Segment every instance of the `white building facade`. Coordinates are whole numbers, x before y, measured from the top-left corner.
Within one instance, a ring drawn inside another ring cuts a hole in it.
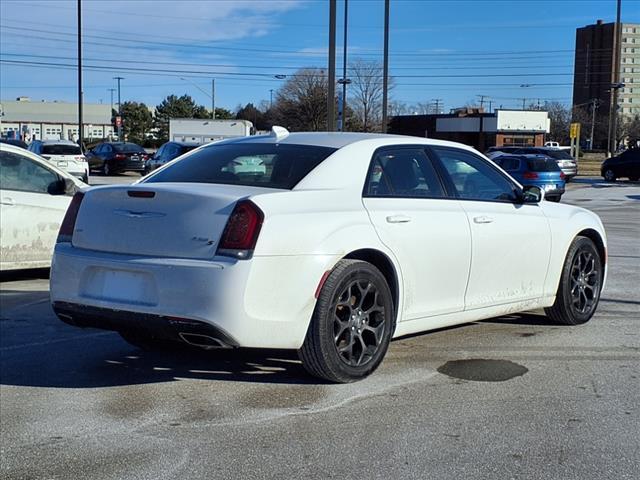
[[[75,141],[78,137],[78,103],[33,101],[26,97],[20,97],[16,100],[8,101],[4,100],[0,101],[0,135],[4,138],[18,138],[28,142],[35,139],[42,140],[51,140],[62,139]],[[114,137],[114,131],[111,121],[111,106],[102,104],[83,104],[83,135],[86,142]]]

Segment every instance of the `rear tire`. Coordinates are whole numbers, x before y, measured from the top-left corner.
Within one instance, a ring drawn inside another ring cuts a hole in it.
[[[546,198],[548,201],[557,203],[560,202],[561,196],[548,196],[550,197],[546,197]]]
[[[603,268],[598,251],[593,241],[587,237],[577,236],[567,252],[554,305],[545,309],[546,315],[557,323],[568,325],[576,325],[588,322],[595,312],[599,301],[603,275]]]
[[[385,278],[376,267],[366,262],[357,260],[341,260],[331,272],[322,287],[305,340],[298,353],[305,368],[311,375],[337,383],[351,382],[364,378],[375,370],[382,361],[389,345],[394,325],[394,309],[392,295]]]
[[[606,181],[615,182],[617,178],[614,171],[610,169],[608,169],[604,172],[603,176]]]

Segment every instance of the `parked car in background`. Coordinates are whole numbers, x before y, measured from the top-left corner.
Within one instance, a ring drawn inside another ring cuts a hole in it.
[[[34,153],[15,146],[0,143],[0,271],[8,270],[49,267],[58,231],[73,195],[80,189],[87,186],[75,177],[58,168]]]
[[[577,175],[578,171],[577,164],[575,160],[567,150],[542,147],[524,147],[520,149],[512,152],[517,155],[527,155],[531,154],[538,155],[544,155],[555,160],[562,171],[565,175],[565,179],[567,182]]]
[[[604,161],[601,166],[601,174],[604,179],[608,181],[614,182],[619,178],[627,178],[632,181],[638,181],[640,178],[640,148],[633,148],[625,151],[620,154],[605,160]]]
[[[503,155],[494,159],[494,162],[507,172],[521,184],[526,187],[531,186],[536,186],[545,191],[545,198],[550,201],[559,202],[565,191],[565,176],[558,166],[556,161],[546,156],[526,155]]]
[[[115,330],[136,348],[159,349],[170,340],[204,348],[239,347],[295,349],[309,373],[334,382],[351,382],[367,376],[379,366],[393,337],[539,308],[558,323],[573,325],[587,322],[596,310],[606,273],[606,235],[598,215],[579,207],[543,202],[544,192],[536,186],[524,188],[493,163],[463,144],[415,137],[349,133],[292,133],[275,126],[271,134],[210,143],[131,185],[97,186],[75,196],[56,245],[50,285],[52,307],[62,321],[77,326]],[[268,167],[264,175],[229,172],[229,164],[244,158],[260,158]]]
[[[0,143],[2,143],[19,147],[19,148],[28,149],[28,144],[25,142],[21,140],[17,139],[10,139],[0,138]]]
[[[91,169],[100,171],[104,175],[111,175],[130,171],[144,173],[146,166],[146,162],[149,156],[142,147],[136,144],[128,142],[105,142],[97,145],[87,153],[87,159]]]
[[[69,140],[34,140],[29,146],[29,151],[39,155],[53,165],[75,177],[80,178],[83,182],[88,183],[89,171],[89,165],[79,145]]]
[[[495,146],[487,149],[488,150],[484,153],[488,156],[492,153],[512,153],[521,148],[523,147],[509,146]]]
[[[161,146],[158,150],[146,163],[145,175],[174,159],[198,147],[200,144],[196,143],[178,142],[167,142]]]

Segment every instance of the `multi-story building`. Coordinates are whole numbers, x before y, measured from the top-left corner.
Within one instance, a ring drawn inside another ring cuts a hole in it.
[[[596,106],[594,141],[594,146],[598,148],[607,148],[607,130],[612,99],[612,88],[616,82],[616,58],[618,65],[620,82],[625,85],[618,90],[618,112],[622,115],[640,115],[640,24],[621,23],[620,44],[616,48],[615,33],[615,23],[608,23],[598,20],[595,24],[576,29],[576,38],[574,72],[573,101],[574,108],[587,112],[590,117],[592,105]]]
[[[2,137],[19,138],[29,141],[36,139],[59,139],[76,140],[78,136],[78,105],[74,103],[58,102],[32,101],[27,97],[19,97],[14,101],[1,100],[0,105],[0,133]],[[97,104],[83,104],[83,132],[85,140],[109,138],[115,134],[111,121],[111,109],[109,105]]]

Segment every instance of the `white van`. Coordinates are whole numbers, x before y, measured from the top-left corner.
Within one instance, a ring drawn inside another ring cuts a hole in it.
[[[60,169],[65,171],[71,175],[80,179],[84,182],[88,184],[89,167],[86,159],[79,145],[69,140],[34,140],[29,146],[29,151],[41,156],[50,163]]]

